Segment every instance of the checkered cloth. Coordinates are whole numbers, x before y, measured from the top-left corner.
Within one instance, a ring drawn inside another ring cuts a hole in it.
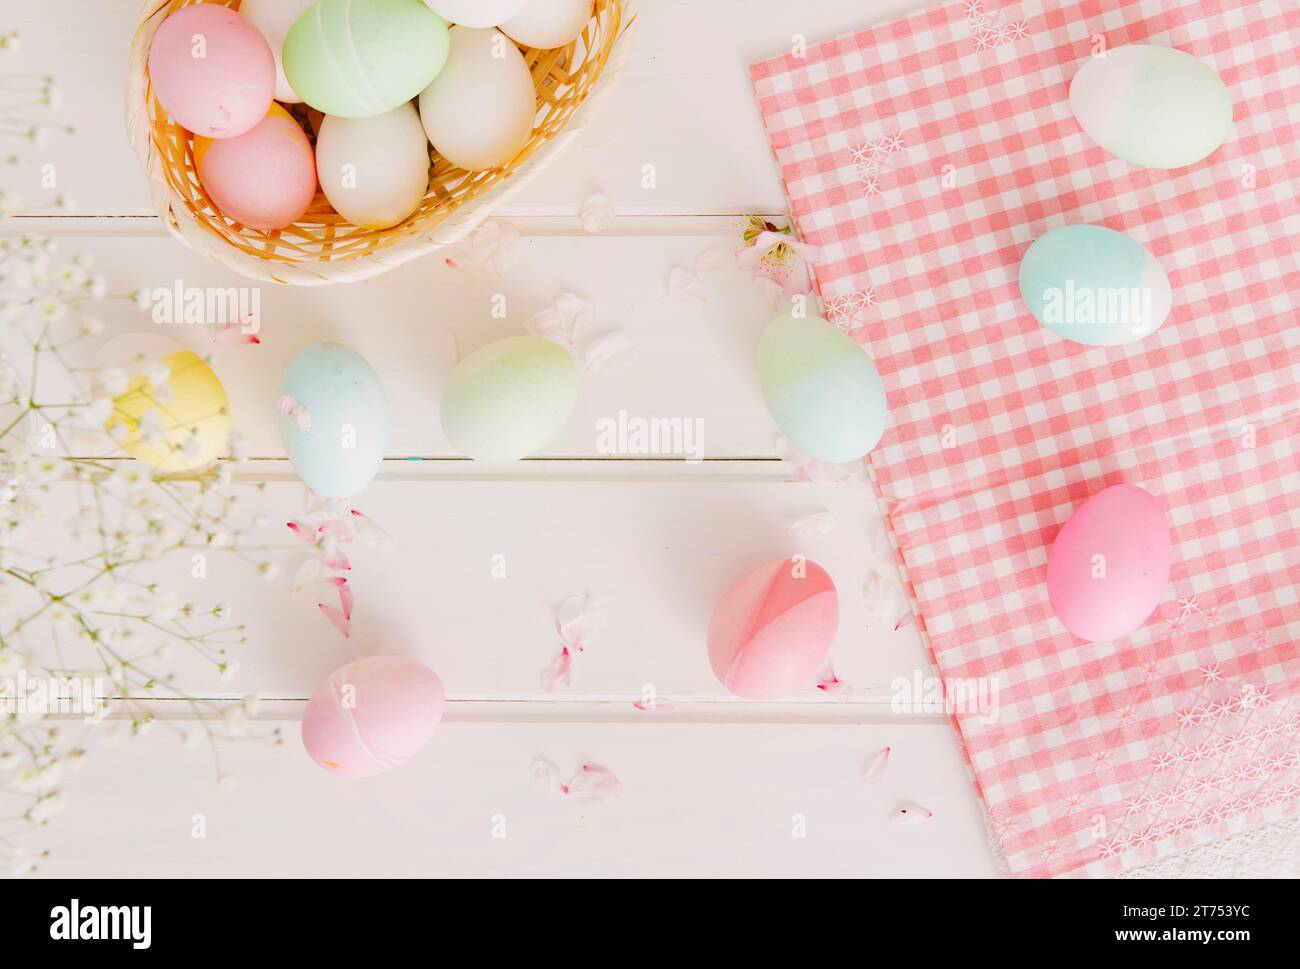
[[[887,388],[891,424],[870,458],[939,672],[945,679],[990,678],[999,685],[997,717],[957,707],[953,719],[1002,853],[1014,874],[1113,874],[1300,813],[1300,472],[1296,442],[1300,426],[1300,6],[1291,0],[1035,0],[995,10],[980,0],[965,0],[751,66],[752,78],[800,235],[823,250],[815,276],[827,313],[864,343]],[[1213,64],[1232,94],[1235,122],[1229,141],[1204,162],[1173,172],[1140,169],[1109,155],[1084,134],[1068,109],[1067,87],[1099,35],[1109,47],[1136,42],[1178,47]],[[1084,643],[1053,616],[1044,585],[1048,549],[1061,526],[1086,498],[1119,481],[1137,484],[1158,497],[1172,526],[1174,561],[1167,600],[1140,630],[1118,642]],[[1166,325],[1139,343],[1102,349],[1067,342],[1037,324],[1018,295],[1018,263],[1031,242],[1051,228],[1095,222],[1129,233],[1163,263],[1176,305]]]

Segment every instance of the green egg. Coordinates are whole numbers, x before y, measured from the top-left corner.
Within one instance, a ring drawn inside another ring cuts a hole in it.
[[[307,104],[329,115],[350,118],[371,117],[392,110],[418,95],[440,72],[448,57],[449,39],[446,23],[421,0],[319,0],[296,20],[283,43],[282,60],[284,72],[293,89]]]
[[[844,463],[860,459],[881,439],[887,414],[884,388],[873,363],[861,346],[834,325],[819,317],[798,318],[786,313],[773,319],[763,331],[758,348],[758,371],[763,398],[776,424],[797,448],[812,458],[831,463]]]
[[[1231,136],[1234,104],[1226,84],[1210,64],[1180,49],[1132,43],[1105,50],[1103,56],[1090,56],[1072,79],[1068,93],[1069,105],[1081,128],[1105,150],[1134,165],[1165,170],[1183,168],[1209,157]]]
[[[468,355],[455,369],[448,380],[441,402],[441,424],[448,439],[460,450],[476,460],[502,462],[518,460],[546,445],[565,426],[578,398],[578,371],[572,356],[561,347],[541,337],[527,336],[498,340]]]

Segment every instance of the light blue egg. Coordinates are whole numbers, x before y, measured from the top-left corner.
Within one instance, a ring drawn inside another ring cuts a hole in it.
[[[281,402],[278,424],[285,450],[302,481],[320,495],[331,498],[349,498],[364,489],[377,473],[386,450],[389,428],[388,404],[378,375],[363,357],[341,344],[315,343],[298,352],[288,364],[277,387]],[[302,408],[297,414],[285,414],[295,403]],[[298,426],[305,416],[305,427]]]
[[[1126,234],[1096,225],[1072,225],[1051,230],[1032,243],[1020,263],[1019,282],[1022,298],[1039,323],[1064,338],[1086,345],[1110,346],[1139,341],[1163,324],[1172,306],[1172,293],[1167,275],[1153,255]]]
[[[759,379],[764,400],[777,426],[800,451],[815,459],[832,463],[844,463],[860,459],[879,441],[886,421],[885,389],[872,362],[863,349],[839,328],[819,317],[797,318],[786,313],[773,319],[762,332],[758,352]]]

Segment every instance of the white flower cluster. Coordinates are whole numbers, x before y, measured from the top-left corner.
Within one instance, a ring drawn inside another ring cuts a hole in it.
[[[27,873],[41,860],[26,844],[30,830],[47,824],[67,802],[61,783],[65,766],[85,755],[82,739],[107,744],[148,733],[156,724],[159,701],[181,700],[198,725],[170,724],[189,746],[212,750],[222,788],[233,782],[221,770],[217,740],[249,737],[279,743],[278,735],[256,729],[257,698],[220,703],[187,696],[161,668],[178,647],[210,664],[226,683],[240,668],[236,654],[247,638],[228,604],[187,602],[138,571],[171,555],[232,554],[270,581],[279,571],[271,548],[250,543],[250,535],[267,524],[256,516],[242,516],[237,490],[227,485],[240,456],[238,448],[213,471],[179,477],[159,475],[142,462],[124,455],[106,426],[123,394],[143,380],[155,402],[167,403],[171,373],[162,362],[140,358],[123,367],[84,369],[75,363],[104,326],[90,310],[113,295],[86,255],[57,264],[57,246],[43,239],[19,238],[0,241],[0,375],[0,691],[17,677],[94,679],[104,694],[79,717],[9,702],[0,711],[0,816],[19,819],[20,831],[0,829],[0,872]],[[167,429],[147,411],[138,422],[142,442],[158,441]]]

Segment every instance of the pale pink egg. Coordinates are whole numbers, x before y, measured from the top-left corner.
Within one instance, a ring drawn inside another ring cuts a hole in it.
[[[210,197],[223,214],[247,227],[264,231],[279,229],[296,222],[305,212],[314,198],[317,183],[314,154],[309,139],[295,120],[277,104],[273,104],[267,116],[250,130],[236,137],[216,140],[195,137],[195,159],[200,181]]]
[[[769,699],[783,696],[807,684],[826,663],[838,625],[838,599],[835,585],[825,570],[815,563],[799,557],[766,563],[743,577],[722,595],[713,613],[708,632],[709,659],[715,675],[729,691],[750,699]]]
[[[442,683],[433,671],[418,661],[392,655],[379,655],[356,660],[335,671],[312,695],[303,714],[301,729],[304,747],[313,760],[328,771],[343,777],[362,777],[376,775],[405,762],[427,743],[441,719],[446,699]]]
[[[1081,505],[1062,527],[1049,552],[1047,566],[1047,592],[1054,611],[1067,630],[1088,642],[1120,639],[1141,627],[1161,602],[1169,580],[1172,552],[1170,530],[1160,503],[1142,488],[1122,483],[1104,489]]]
[[[163,20],[152,40],[147,64],[153,93],[169,115],[186,130],[212,138],[233,138],[253,128],[266,114],[274,94],[276,79],[275,57],[259,31],[237,12],[213,2],[184,6]]]

